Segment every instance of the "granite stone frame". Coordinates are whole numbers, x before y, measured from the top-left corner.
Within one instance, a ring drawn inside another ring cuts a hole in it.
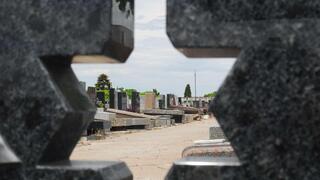
[[[0,29],[0,128],[0,179],[6,179],[10,180],[17,179],[29,180],[44,179],[93,179],[97,180],[114,179],[132,179],[132,174],[124,162],[73,162],[68,159],[82,133],[93,119],[96,110],[89,98],[80,86],[71,68],[71,63],[97,63],[124,62],[133,49],[133,10],[128,13],[118,8],[119,4],[116,0],[92,0],[88,1],[80,0],[71,1],[67,0],[37,0],[29,1],[12,0],[0,2],[0,21],[2,25]],[[117,34],[122,35],[119,41]],[[133,5],[126,7],[133,8]]]
[[[281,179],[286,180],[319,179],[320,175],[320,100],[320,53],[319,49],[320,21],[320,1],[314,0],[276,0],[268,1],[246,0],[219,0],[215,1],[203,0],[167,0],[167,33],[174,46],[188,57],[238,57],[231,71],[218,92],[217,96],[211,105],[210,111],[216,116],[226,136],[230,141],[239,159],[238,166],[235,160],[227,159],[223,161],[211,158],[207,160],[187,159],[175,163],[166,179],[212,179],[227,180],[251,179],[268,180]],[[207,173],[204,177],[201,170],[205,169]],[[183,176],[187,173],[191,176]]]

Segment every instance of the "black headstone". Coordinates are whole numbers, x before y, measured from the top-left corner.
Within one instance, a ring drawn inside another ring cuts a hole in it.
[[[124,93],[122,92],[118,92],[118,109],[121,110],[122,110],[123,104],[122,102],[123,96]]]
[[[237,61],[220,89],[217,96],[214,100],[211,108],[239,158],[242,172],[238,172],[239,167],[228,167],[228,175],[223,169],[218,171],[219,176],[210,179],[257,179],[262,180],[285,179],[295,180],[308,179],[319,179],[320,175],[319,151],[320,147],[319,139],[320,135],[320,105],[318,100],[320,96],[320,85],[319,72],[320,68],[319,53],[320,42],[318,38],[320,34],[320,1],[312,0],[279,0],[267,1],[245,0],[241,1],[235,0],[215,1],[167,0],[167,28],[168,34],[175,47],[189,57],[238,57]],[[211,164],[212,171],[219,167]],[[173,178],[170,173],[167,178]],[[201,170],[200,165],[196,169]]]
[[[115,101],[115,89],[113,88],[110,89],[109,98],[110,104],[110,108],[115,109],[116,106]]]
[[[132,97],[131,102],[132,100],[131,104],[132,110],[134,112],[140,112],[140,93],[135,91],[133,92],[132,93]]]
[[[108,50],[112,45],[120,49],[125,46],[115,44],[114,37],[119,37],[117,28],[129,30],[127,36],[134,35],[130,29],[133,25],[133,14],[128,13],[130,8],[123,10],[111,7],[118,7],[120,3],[110,0],[92,0],[88,1],[78,0],[37,0],[29,1],[12,0],[1,2],[0,9],[0,55],[0,133],[10,150],[19,160],[21,166],[13,169],[18,171],[10,179],[59,179],[109,179],[105,176],[118,177],[117,179],[128,179],[132,178],[129,171],[124,165],[119,167],[119,171],[111,171],[111,164],[104,166],[94,166],[95,163],[83,163],[79,166],[69,162],[69,157],[83,132],[95,115],[95,108],[81,87],[71,68],[71,62],[98,62],[123,61],[125,57],[120,57]],[[0,159],[5,159],[9,156],[1,148]],[[127,177],[117,176],[124,171],[128,172]],[[0,162],[0,169],[7,167],[5,163]],[[0,177],[5,177],[7,173],[2,171]],[[55,162],[60,162],[58,166],[51,167]],[[84,169],[90,169],[90,173],[85,173]],[[128,23],[121,24],[122,20]]]

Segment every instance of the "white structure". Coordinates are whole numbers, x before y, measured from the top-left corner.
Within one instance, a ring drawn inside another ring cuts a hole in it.
[[[181,99],[181,105],[185,107],[196,107],[198,106],[200,108],[206,108],[209,103],[214,99],[210,97],[189,97],[191,98],[180,97]]]

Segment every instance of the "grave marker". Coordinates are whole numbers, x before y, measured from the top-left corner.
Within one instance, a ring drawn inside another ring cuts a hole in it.
[[[12,152],[20,160],[21,168],[13,165],[12,170],[17,172],[10,179],[39,179],[46,177],[45,179],[105,179],[111,177],[118,179],[132,179],[132,175],[124,163],[120,162],[105,162],[101,163],[95,162],[75,162],[69,161],[69,157],[83,132],[93,118],[95,112],[95,108],[81,87],[70,66],[72,62],[97,62],[124,61],[124,57],[120,57],[107,49],[115,45],[120,49],[128,46],[116,45],[113,38],[118,36],[118,31],[115,26],[130,30],[133,25],[133,21],[123,24],[115,24],[115,18],[126,18],[133,19],[133,14],[128,14],[120,10],[116,11],[112,6],[118,6],[117,1],[105,0],[75,1],[59,0],[40,0],[28,1],[12,0],[2,2],[0,8],[0,17],[2,25],[0,29],[0,36],[1,40],[0,49],[0,133],[6,143]],[[0,154],[0,159],[8,158],[8,154],[3,154],[3,148]],[[5,163],[0,162],[0,170],[4,167]],[[133,32],[128,31],[127,36],[133,36]],[[129,52],[134,47],[129,45]],[[1,174],[1,178],[6,177]]]
[[[320,1],[310,0],[284,0],[262,1],[248,0],[210,1],[174,0],[167,0],[167,31],[170,38],[175,47],[188,57],[239,57],[224,82],[212,104],[211,108],[240,160],[241,166],[232,166],[228,163],[233,160],[224,160],[223,164],[210,166],[206,179],[257,179],[261,180],[280,179],[298,180],[303,179],[317,179],[320,175],[319,151],[320,123],[319,88],[320,80],[318,74],[320,68],[319,37]],[[191,174],[200,175],[200,171],[190,171]],[[173,177],[175,173],[171,171],[167,178]],[[219,177],[213,172],[218,171]]]

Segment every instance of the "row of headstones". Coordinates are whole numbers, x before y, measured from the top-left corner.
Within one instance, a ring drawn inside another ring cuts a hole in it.
[[[103,102],[101,103],[105,105],[105,108],[108,108],[128,111],[135,112],[140,112],[146,109],[166,109],[178,105],[180,101],[177,96],[173,94],[161,95],[157,96],[152,92],[148,92],[144,94],[143,95],[136,91],[132,91],[132,96],[130,97],[125,93],[127,92],[121,92],[113,88],[112,87],[109,91],[109,100],[105,100],[104,92],[96,92],[95,88],[93,87],[88,87],[88,88],[87,92],[91,100],[94,104],[97,104],[97,102]]]

